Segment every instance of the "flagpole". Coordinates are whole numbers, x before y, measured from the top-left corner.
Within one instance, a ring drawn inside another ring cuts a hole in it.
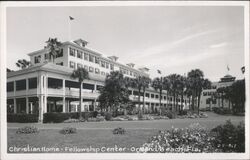
[[[69,29],[68,33],[69,35],[68,34],[69,38],[68,36],[69,41],[71,41],[71,20],[69,20],[68,29]]]

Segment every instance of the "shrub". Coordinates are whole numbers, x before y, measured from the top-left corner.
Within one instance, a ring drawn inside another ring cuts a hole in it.
[[[66,121],[64,120],[73,119],[77,119],[79,118],[79,114],[78,112],[66,113],[58,113],[54,112],[52,113],[44,113],[44,117],[43,122],[46,123],[60,123]],[[93,117],[93,112],[81,112],[83,118],[86,120],[90,117]]]
[[[38,122],[38,114],[25,114],[21,113],[23,114],[17,113],[19,114],[7,114],[7,122],[12,122],[27,123],[34,123]]]
[[[105,120],[109,121],[112,120],[112,113],[108,112],[107,112],[105,113],[104,114]]]
[[[216,127],[211,130],[215,137],[215,145],[224,152],[244,152],[245,150],[245,127],[243,123],[240,123],[240,124],[236,126],[232,124],[230,120],[228,120],[225,125],[220,125]]]
[[[18,128],[16,132],[18,134],[34,134],[39,133],[38,129],[36,127],[32,126],[24,126],[26,127]]]
[[[117,128],[116,127],[113,131],[113,134],[125,134],[125,129],[124,129],[120,127]]]
[[[70,123],[83,122],[81,120],[77,119],[70,119],[72,118],[65,120],[64,123]]]
[[[174,113],[171,111],[168,110],[164,112],[163,115],[167,116],[169,119],[174,119],[175,117],[175,113]]]
[[[76,128],[70,127],[67,127],[63,128],[61,131],[60,129],[60,133],[65,135],[66,134],[75,134],[76,132]]]
[[[232,111],[228,108],[214,107],[212,109],[215,113],[224,115],[225,114],[230,114],[231,112]]]
[[[98,111],[93,111],[93,117],[96,118],[98,114]]]
[[[159,131],[159,133],[151,138],[151,139],[140,148],[142,153],[143,152],[169,152],[173,153],[182,152],[189,153],[200,152],[217,152],[216,148],[214,148],[213,143],[213,139],[210,135],[208,130],[196,123],[189,126],[188,128],[184,129],[172,128],[171,130],[163,131]]]

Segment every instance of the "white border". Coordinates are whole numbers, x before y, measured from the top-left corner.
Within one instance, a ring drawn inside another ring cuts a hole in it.
[[[48,2],[1,2],[1,6],[0,10],[1,12],[1,43],[0,66],[1,84],[0,83],[1,92],[0,90],[1,106],[0,105],[1,112],[1,159],[58,159],[164,159],[168,158],[175,159],[250,159],[249,152],[249,108],[249,2],[245,1],[205,1],[200,2],[198,1],[169,1],[165,2],[161,1],[117,1],[97,1],[93,2],[85,1],[87,2],[79,1],[52,2],[46,1]],[[246,130],[246,153],[220,153],[204,154],[206,153],[188,154],[181,153],[175,154],[162,154],[152,153],[148,154],[126,153],[97,153],[99,154],[91,153],[72,153],[68,154],[64,153],[49,154],[45,153],[31,154],[7,154],[7,136],[6,111],[6,54],[6,7],[34,7],[39,5],[40,7],[47,6],[104,6],[240,6],[244,7],[245,32],[245,66],[246,94],[246,114],[245,118]]]

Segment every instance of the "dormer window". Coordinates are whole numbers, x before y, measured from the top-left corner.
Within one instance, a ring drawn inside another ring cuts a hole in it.
[[[41,55],[37,56],[36,55],[34,59],[35,63],[36,64],[41,62]]]

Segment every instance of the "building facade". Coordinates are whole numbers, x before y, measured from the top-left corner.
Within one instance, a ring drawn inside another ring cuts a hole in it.
[[[219,82],[213,82],[211,88],[209,89],[204,89],[201,94],[200,107],[201,109],[205,109],[210,110],[214,107],[221,107],[228,108],[232,107],[229,105],[231,105],[228,99],[226,99],[220,98],[220,96],[217,91],[220,88],[231,86],[235,81],[235,77],[232,76],[228,74],[221,78]]]
[[[107,57],[95,51],[86,48],[87,42],[81,39],[74,41],[69,41],[62,43],[60,53],[52,61],[50,57],[48,49],[45,48],[28,54],[30,56],[31,66],[25,69],[7,73],[7,109],[8,113],[15,113],[38,114],[41,122],[43,119],[43,113],[52,112],[77,112],[79,104],[79,95],[78,82],[70,77],[70,76],[74,69],[81,67],[85,68],[89,73],[89,79],[83,81],[82,96],[81,98],[83,102],[81,107],[81,111],[93,111],[97,109],[99,105],[98,101],[98,97],[100,93],[100,89],[104,86],[105,79],[108,74],[113,71],[120,71],[123,75],[131,78],[135,78],[139,76],[144,76],[149,77],[148,68],[144,67],[139,68],[135,68],[135,64],[131,63],[127,64],[123,64],[118,61],[118,57],[112,56]],[[145,97],[145,106],[147,112],[157,112],[159,109],[159,93],[150,87],[146,90]],[[167,97],[167,93],[164,91],[162,95],[162,106],[168,109],[172,108],[174,101],[173,97]],[[138,92],[136,89],[130,88],[130,99],[134,102],[136,107],[139,107],[138,102]],[[182,103],[180,98],[175,99],[175,100],[179,108],[182,104],[184,109],[189,109],[189,100],[185,97]],[[141,95],[141,103],[143,97]]]

